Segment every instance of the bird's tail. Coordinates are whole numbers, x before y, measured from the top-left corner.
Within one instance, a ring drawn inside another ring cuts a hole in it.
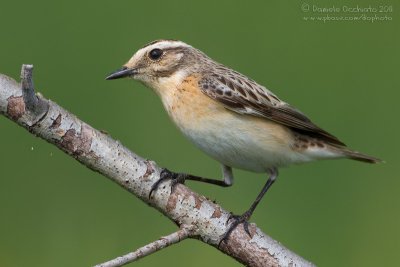
[[[342,154],[343,152],[344,156],[354,160],[360,161],[368,163],[374,163],[372,164],[384,162],[382,160],[371,156],[366,155],[356,151],[353,151],[349,149],[342,149]]]

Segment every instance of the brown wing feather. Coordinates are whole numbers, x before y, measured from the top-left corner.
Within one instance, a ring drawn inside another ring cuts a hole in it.
[[[224,75],[211,74],[205,75],[199,80],[199,85],[203,93],[221,103],[227,108],[238,113],[251,115],[265,118],[287,126],[298,132],[314,137],[319,138],[331,144],[339,146],[346,146],[339,139],[317,126],[308,118],[302,113],[281,100],[263,87],[241,74],[228,69],[224,69],[224,73],[229,73]]]

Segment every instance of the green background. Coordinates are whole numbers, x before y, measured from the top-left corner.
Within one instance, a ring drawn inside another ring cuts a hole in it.
[[[154,39],[167,38],[180,39],[202,50],[215,59],[251,77],[311,117],[317,124],[336,135],[352,148],[384,159],[386,164],[370,165],[348,160],[327,161],[281,169],[278,181],[264,199],[252,218],[264,231],[303,257],[321,266],[399,266],[398,252],[400,248],[399,179],[399,132],[400,42],[398,5],[388,14],[393,20],[372,23],[365,21],[304,21],[303,16],[323,16],[327,14],[312,12],[312,6],[378,6],[372,1],[266,1],[74,1],[3,1],[0,7],[0,72],[18,79],[22,63],[31,63],[35,65],[34,76],[36,89],[96,128],[105,130],[133,151],[170,169],[210,177],[221,177],[219,165],[199,151],[182,136],[169,120],[156,95],[139,83],[127,80],[105,81],[105,76],[126,62],[136,50]],[[159,213],[100,175],[89,170],[51,145],[33,136],[4,117],[0,118],[0,266],[89,266],[123,254],[176,230],[176,226]],[[194,240],[188,240],[146,258],[130,266],[240,266],[235,261],[209,246]],[[238,214],[247,209],[266,180],[266,176],[235,170],[235,185],[230,188],[221,188],[189,182],[191,188],[217,201],[224,207]],[[303,3],[309,4],[310,10],[306,12],[301,9]],[[395,5],[395,0],[386,0],[383,5]]]

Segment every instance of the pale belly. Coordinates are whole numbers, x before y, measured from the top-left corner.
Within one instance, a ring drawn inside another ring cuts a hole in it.
[[[224,165],[236,168],[258,172],[265,172],[268,168],[284,166],[291,163],[308,161],[309,159],[304,155],[292,150],[293,137],[291,131],[285,127],[268,120],[248,115],[244,115],[228,110],[221,105],[200,92],[196,91],[185,90],[183,91],[175,91],[174,94],[164,95],[162,99],[165,108],[170,116],[182,133],[200,149],[207,154]]]
[[[190,140],[200,149],[213,158],[225,165],[246,170],[257,172],[265,172],[268,168],[284,166],[291,163],[301,161],[303,156],[299,154],[291,149],[291,139],[290,134],[282,127],[273,123],[267,123],[255,118],[226,111],[226,114],[216,114],[206,119],[197,121],[197,127],[186,127],[186,125],[177,125],[186,137]]]

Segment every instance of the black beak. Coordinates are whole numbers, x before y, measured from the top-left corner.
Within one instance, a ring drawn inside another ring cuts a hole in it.
[[[137,70],[135,69],[130,69],[126,67],[124,67],[112,73],[106,77],[106,80],[110,80],[122,78],[127,77],[132,75],[137,74]]]

